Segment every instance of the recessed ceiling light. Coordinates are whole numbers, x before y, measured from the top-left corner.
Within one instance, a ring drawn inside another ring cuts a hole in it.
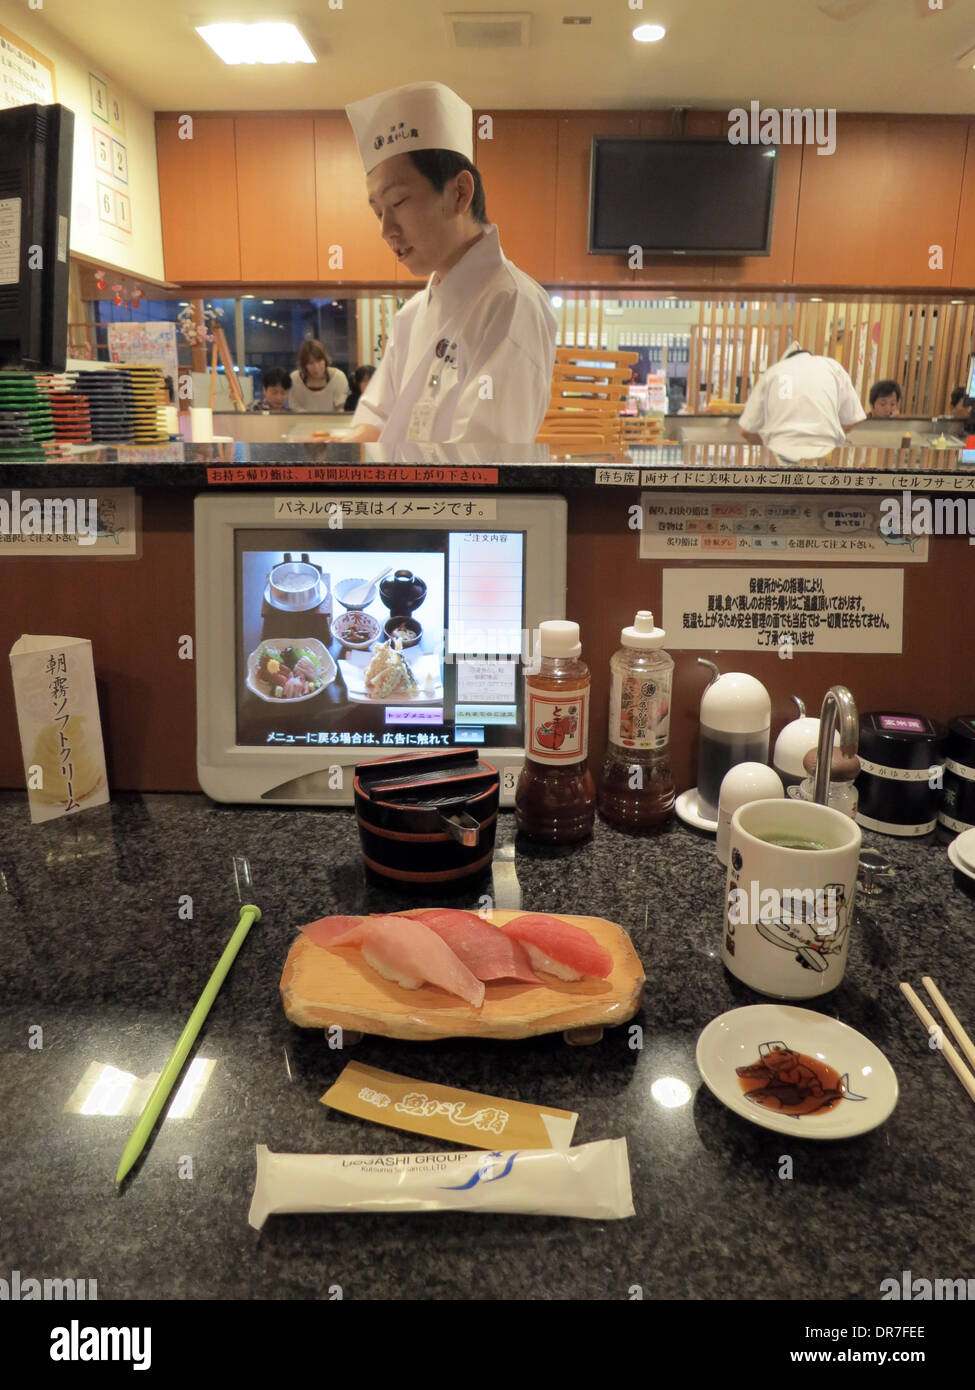
[[[949,302],[953,305],[962,305],[965,301],[961,299],[953,299]]]
[[[296,26],[290,23],[274,21],[249,24],[225,23],[196,26],[196,31],[223,61],[229,65],[254,64],[316,63],[317,59]]]
[[[558,308],[562,307],[563,301],[563,297],[557,294],[551,296],[551,302],[554,307]]]
[[[659,41],[665,36],[666,30],[662,25],[646,24],[637,27],[632,33],[632,37],[637,41],[643,43],[650,43]]]
[[[822,297],[818,296],[810,296],[810,302],[823,302]]]
[[[270,305],[275,302],[271,299],[263,299],[261,304]]]

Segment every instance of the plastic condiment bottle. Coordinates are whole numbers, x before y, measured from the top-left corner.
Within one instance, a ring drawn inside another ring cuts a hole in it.
[[[611,657],[611,685],[609,707],[609,739],[599,778],[598,809],[603,817],[620,828],[635,831],[657,831],[673,813],[675,787],[667,749],[674,661],[661,645],[667,633],[654,625],[653,612],[642,610],[636,614],[634,624],[621,630],[622,647]]]
[[[595,787],[587,765],[590,688],[589,668],[580,658],[579,624],[555,619],[540,623],[540,665],[525,675],[526,760],[515,791],[516,825],[529,837],[551,843],[570,843],[591,835],[595,811]]]

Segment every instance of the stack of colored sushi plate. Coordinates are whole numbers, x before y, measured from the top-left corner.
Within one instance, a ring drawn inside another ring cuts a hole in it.
[[[126,372],[130,378],[134,411],[132,438],[136,444],[166,443],[169,437],[160,417],[160,411],[168,401],[163,374],[159,368],[150,366],[119,367],[119,372]]]
[[[335,1025],[352,1032],[369,1033],[406,1040],[436,1039],[465,1036],[514,1040],[548,1033],[601,1028],[625,1023],[639,1011],[645,983],[643,968],[627,933],[619,925],[600,918],[556,914],[559,918],[590,933],[611,955],[614,966],[608,979],[587,978],[567,982],[545,974],[538,985],[508,980],[489,982],[479,1010],[431,984],[408,990],[373,971],[357,950],[324,950],[302,933],[292,945],[285,964],[280,986],[286,1017],[299,1027],[326,1029]],[[489,920],[499,926],[525,913],[498,909]]]
[[[86,394],[68,389],[58,384],[59,379],[52,376],[38,376],[37,381],[41,393],[46,395],[51,411],[55,437],[58,443],[90,444],[92,440],[89,402]]]
[[[131,442],[135,413],[129,377],[115,368],[103,370],[79,370],[73,374],[75,389],[87,397],[90,413],[92,441],[96,443]]]
[[[43,457],[44,451],[54,440],[54,429],[47,397],[39,391],[34,377],[27,373],[15,371],[0,371],[0,457],[21,459]]]

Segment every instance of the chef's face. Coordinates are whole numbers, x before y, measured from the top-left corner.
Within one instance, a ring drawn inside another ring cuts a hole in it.
[[[872,413],[875,418],[889,418],[897,415],[898,398],[895,394],[891,394],[877,397],[872,408]]]
[[[449,180],[440,194],[416,168],[406,153],[385,160],[367,175],[367,193],[370,206],[380,222],[382,237],[413,276],[425,277],[449,262],[463,244],[471,239],[468,220],[464,215],[470,204],[470,196],[466,196],[461,175]]]

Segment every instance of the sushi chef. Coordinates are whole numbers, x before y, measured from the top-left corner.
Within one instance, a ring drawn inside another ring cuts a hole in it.
[[[847,432],[866,417],[851,379],[839,362],[830,357],[812,354],[794,342],[783,358],[760,376],[739,419],[740,432],[749,444],[763,444],[785,463],[793,464],[806,459],[818,458],[845,443]]]
[[[448,87],[421,81],[346,106],[366,174],[366,193],[383,238],[411,274],[429,279],[396,315],[381,363],[355,409],[351,431],[333,437],[394,447],[408,443],[526,444],[534,440],[550,400],[556,320],[547,292],[503,256],[497,228],[487,220],[483,186],[473,162],[473,115],[471,107]]]

